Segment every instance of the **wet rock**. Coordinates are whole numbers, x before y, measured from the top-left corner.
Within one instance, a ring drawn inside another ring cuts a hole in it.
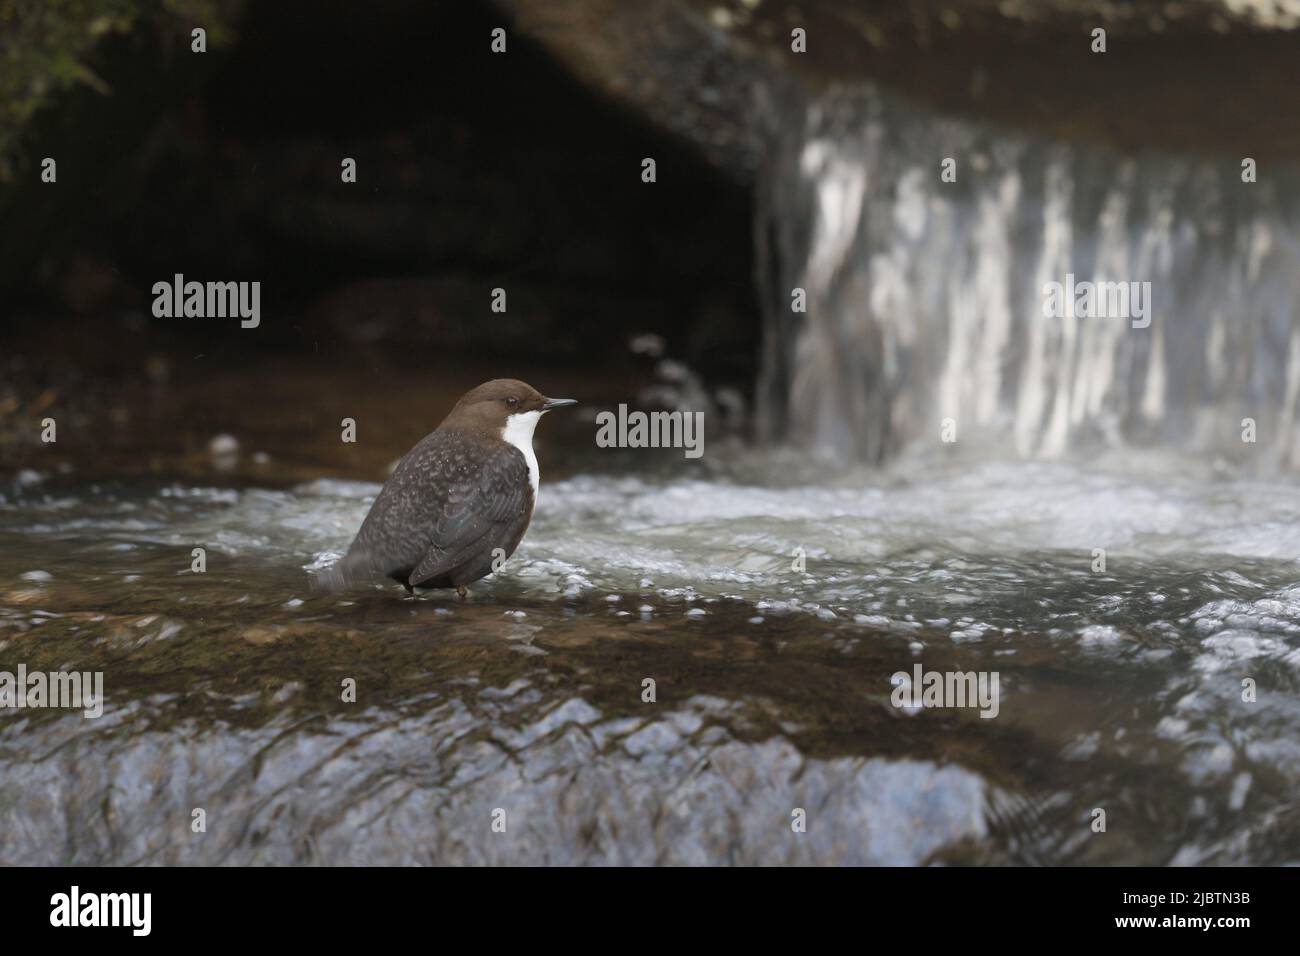
[[[1295,82],[1298,69],[1287,32],[1298,18],[1288,7],[1214,0],[1144,0],[1123,5],[1097,0],[1013,4],[1000,0],[922,0],[901,5],[893,0],[831,0],[811,4],[788,0],[723,5],[713,0],[655,0],[634,4],[600,0],[555,4],[542,0],[501,0],[518,29],[545,46],[583,81],[693,143],[729,174],[750,179],[761,167],[784,108],[836,87],[879,83],[950,112],[967,112],[1052,133],[1139,145],[1222,150],[1246,140],[1271,153],[1300,157],[1300,134],[1237,106],[1256,99],[1250,87],[1252,71],[1266,61],[1275,93],[1295,112],[1300,102]],[[1120,53],[1101,70],[1089,47],[1091,30],[1103,25]],[[806,54],[791,51],[791,30],[806,30]],[[1131,91],[1151,83],[1163,95],[1136,101]],[[1213,71],[1202,68],[1204,58],[1224,66]]]

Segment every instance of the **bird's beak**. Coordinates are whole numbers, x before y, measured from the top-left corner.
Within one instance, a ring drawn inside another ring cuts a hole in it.
[[[549,398],[544,401],[542,410],[545,412],[560,407],[578,404],[576,400],[564,398]]]

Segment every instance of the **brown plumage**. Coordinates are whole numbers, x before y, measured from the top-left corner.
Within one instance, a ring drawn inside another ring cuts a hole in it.
[[[515,551],[529,525],[536,501],[536,462],[530,445],[536,421],[549,409],[575,403],[567,399],[548,399],[526,384],[509,378],[486,382],[464,395],[438,428],[419,442],[402,458],[377,497],[344,558],[317,576],[317,584],[335,591],[381,575],[396,580],[408,588],[456,588],[464,595],[464,586],[485,576]]]

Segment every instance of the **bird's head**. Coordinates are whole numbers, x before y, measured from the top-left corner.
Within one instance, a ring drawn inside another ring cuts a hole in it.
[[[530,438],[534,427],[543,414],[555,408],[577,404],[574,399],[548,398],[526,383],[513,379],[494,379],[478,386],[463,395],[443,424],[468,425],[502,434],[508,429],[517,434],[524,433]]]

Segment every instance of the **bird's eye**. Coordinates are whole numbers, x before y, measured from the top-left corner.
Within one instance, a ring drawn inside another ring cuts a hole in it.
[[[519,398],[512,396],[506,399],[507,405],[511,407],[516,407],[519,403]]]

